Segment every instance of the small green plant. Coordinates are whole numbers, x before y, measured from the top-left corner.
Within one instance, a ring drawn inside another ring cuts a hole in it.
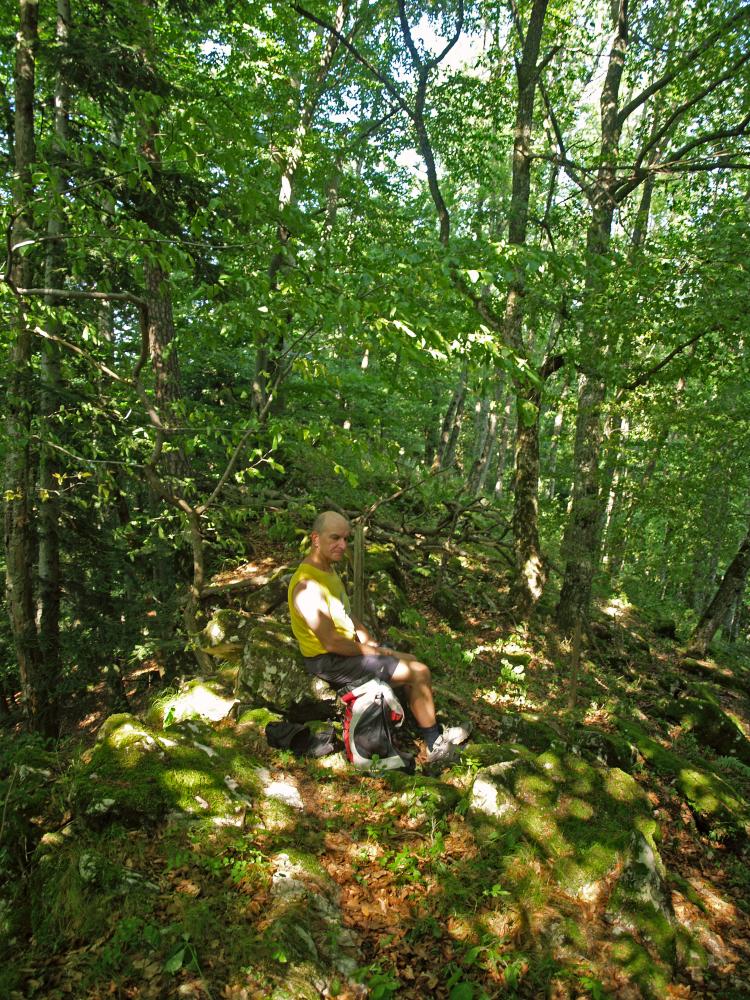
[[[355,981],[361,983],[367,987],[371,1000],[388,1000],[395,995],[401,984],[399,980],[391,973],[385,970],[377,963],[373,963],[356,971],[353,977]]]
[[[526,691],[527,685],[525,670],[525,665],[522,663],[513,663],[506,659],[502,659],[500,667],[499,680],[500,684],[513,690],[523,693]]]

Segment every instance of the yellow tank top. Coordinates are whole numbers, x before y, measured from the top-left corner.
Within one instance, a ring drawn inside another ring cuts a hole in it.
[[[308,579],[316,581],[321,587],[327,607],[328,614],[337,632],[348,639],[355,639],[355,628],[350,616],[350,604],[341,579],[335,572],[326,572],[308,563],[302,562],[293,575],[288,587],[288,600],[293,634],[298,642],[303,656],[310,657],[324,654],[326,650],[294,606],[293,599],[294,590],[301,581]]]

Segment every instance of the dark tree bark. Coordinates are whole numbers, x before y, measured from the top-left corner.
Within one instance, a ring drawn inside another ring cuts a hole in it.
[[[46,669],[53,676],[58,676],[61,668],[60,653],[60,617],[61,595],[60,564],[60,514],[59,485],[56,479],[59,465],[55,450],[44,439],[40,448],[39,471],[39,547],[38,566],[39,588],[39,632],[40,648]],[[53,199],[48,218],[45,269],[45,288],[61,288],[63,283],[63,245],[61,240],[64,224],[61,202],[68,180],[60,173],[54,183]],[[52,417],[59,410],[63,380],[60,371],[59,346],[53,341],[45,340],[42,347],[41,371],[42,377],[41,411],[43,419],[42,433],[51,433]],[[61,152],[68,138],[69,90],[63,74],[59,73],[55,84],[54,149]],[[56,42],[62,47],[67,43],[71,17],[69,0],[57,0]],[[48,323],[52,333],[59,333],[60,324],[56,317]],[[56,295],[50,295],[45,298],[50,307],[59,304]]]
[[[750,525],[746,534],[740,545],[738,552],[730,563],[714,596],[701,617],[691,637],[691,649],[699,655],[705,655],[707,649],[716,632],[725,620],[733,604],[738,600],[745,588],[750,570]]]
[[[13,324],[6,403],[6,426],[8,445],[5,474],[6,501],[4,523],[6,570],[6,594],[26,713],[32,728],[46,735],[57,735],[57,717],[54,693],[56,678],[50,675],[40,651],[33,602],[33,476],[30,446],[32,413],[33,335],[23,302],[19,297],[18,310]],[[36,0],[20,0],[15,69],[14,222],[10,239],[13,248],[33,237],[33,217],[31,207],[33,195],[32,167],[36,156],[34,131],[35,53],[38,40],[38,6]],[[12,251],[9,279],[13,289],[33,285],[31,256]]]

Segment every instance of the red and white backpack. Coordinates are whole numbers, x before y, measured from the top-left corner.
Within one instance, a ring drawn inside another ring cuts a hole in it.
[[[345,747],[348,758],[355,768],[362,771],[404,769],[411,773],[414,769],[414,760],[412,756],[398,750],[393,743],[393,731],[404,722],[404,709],[389,685],[377,679],[372,679],[354,688],[341,696],[345,706],[343,731]]]

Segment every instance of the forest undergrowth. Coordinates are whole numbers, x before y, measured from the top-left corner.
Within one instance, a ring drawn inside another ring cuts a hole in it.
[[[358,775],[338,756],[320,763],[269,749],[262,730],[269,713],[252,711],[217,724],[196,723],[194,750],[179,759],[179,773],[167,782],[162,771],[114,774],[112,787],[137,798],[114,816],[92,814],[89,788],[106,766],[94,738],[107,716],[104,690],[94,690],[70,713],[66,737],[54,753],[8,729],[2,734],[4,866],[15,873],[0,914],[6,930],[0,993],[14,999],[189,997],[232,1000],[313,996],[461,1000],[501,997],[599,998],[678,997],[737,999],[750,996],[750,876],[747,865],[747,832],[737,824],[750,797],[750,764],[708,746],[698,725],[668,709],[698,692],[750,735],[748,660],[735,653],[692,664],[689,674],[675,639],[657,637],[641,613],[620,601],[599,608],[586,633],[575,705],[570,704],[570,648],[542,609],[527,626],[487,609],[486,587],[501,601],[504,580],[473,566],[454,586],[463,622],[453,629],[433,606],[434,587],[422,577],[407,580],[408,604],[387,641],[408,646],[432,666],[440,715],[448,721],[471,718],[476,732],[462,759],[438,780]],[[609,799],[562,796],[578,827],[556,825],[542,807],[522,828],[478,825],[470,817],[472,779],[489,762],[487,747],[519,745],[530,761],[575,771],[577,759],[603,763],[602,752],[623,752],[655,823],[671,925],[662,947],[654,927],[624,933],[613,921],[610,898],[622,862],[608,862],[577,891],[567,889],[558,864],[584,855],[580,846],[593,828],[601,844],[586,842],[587,859],[614,842],[618,815]],[[144,663],[126,678],[132,720],[143,720],[145,738],[171,748],[183,732],[163,710],[176,688],[144,687],[150,664]],[[279,912],[275,894],[281,858],[336,904],[338,919],[307,927],[308,912]],[[722,779],[743,806],[734,817],[691,800],[673,764]],[[249,794],[236,822],[180,822],[179,809],[215,815],[221,780],[232,776]],[[273,809],[258,797],[257,776],[296,790],[300,803]],[[295,553],[267,543],[256,546],[255,571],[294,562]],[[565,829],[571,844],[556,848],[558,830]]]

